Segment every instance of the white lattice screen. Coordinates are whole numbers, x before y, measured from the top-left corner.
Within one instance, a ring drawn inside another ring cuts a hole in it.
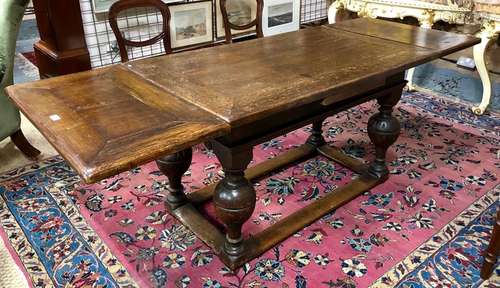
[[[93,11],[91,0],[80,0],[80,4],[82,12],[82,17],[87,45],[90,53],[92,66],[94,68],[120,62],[119,52],[114,35],[106,19],[106,15],[96,16]],[[127,39],[138,40],[146,40],[157,34],[160,28],[161,20],[161,15],[152,11],[148,13],[143,11],[136,11],[136,13],[129,13],[118,21],[118,24],[125,35]],[[303,24],[325,19],[327,16],[327,0],[301,0],[301,23]],[[158,43],[152,46],[129,49],[129,58],[134,59],[153,56],[164,53],[162,45]]]

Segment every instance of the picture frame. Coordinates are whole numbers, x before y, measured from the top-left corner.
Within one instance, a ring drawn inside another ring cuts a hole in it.
[[[174,4],[169,5],[170,15],[171,13],[170,26],[170,33],[171,45],[172,49],[203,44],[213,42],[213,5],[211,0],[200,1]]]
[[[246,24],[252,21],[256,18],[257,12],[257,0],[226,0],[226,4],[229,18],[230,22],[241,25]],[[225,37],[225,33],[224,24],[222,13],[220,7],[220,0],[215,0],[216,22],[216,38],[220,39]],[[251,33],[255,31],[255,27],[244,30],[231,30],[233,36],[238,35],[247,34]],[[241,21],[234,21],[235,18],[239,18]]]
[[[264,4],[262,16],[262,28],[264,36],[270,36],[293,31],[299,30],[300,26],[300,0],[264,0]]]

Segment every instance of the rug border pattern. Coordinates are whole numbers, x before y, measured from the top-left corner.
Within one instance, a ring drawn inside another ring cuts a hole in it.
[[[79,233],[95,254],[101,263],[109,272],[118,286],[128,288],[139,287],[119,260],[114,256],[109,248],[98,236],[93,228],[87,223],[83,217],[79,217],[79,210],[67,195],[60,191],[59,187],[67,187],[72,186],[80,181],[78,176],[75,176],[60,180],[65,183],[59,186],[57,181],[51,188],[45,190],[54,200],[59,208],[63,211],[69,220],[72,227]],[[4,239],[5,245],[9,245],[16,253],[18,257],[14,261],[23,265],[23,273],[32,287],[55,287],[45,267],[41,262],[32,245],[29,241],[2,197],[0,197],[0,223],[5,233],[6,239]],[[55,165],[67,165],[64,160],[59,156],[54,156],[43,160],[39,163],[34,164],[30,164],[5,172],[0,175],[0,183],[10,181],[38,170],[45,169]],[[17,242],[11,242],[13,234],[20,238]]]
[[[404,277],[410,273],[416,268],[422,264],[418,263],[413,263],[411,259],[418,255],[423,262],[431,256],[447,243],[457,236],[462,229],[473,221],[486,209],[490,206],[498,202],[500,193],[500,183],[479,199],[472,203],[451,221],[440,230],[429,238],[429,239],[408,255],[402,260],[397,263],[389,270],[369,286],[374,288],[393,287],[399,283]],[[439,236],[440,238],[446,240],[441,243],[434,241],[435,236]],[[390,281],[391,284],[386,284],[383,280]],[[460,222],[466,224],[459,224]]]
[[[45,267],[41,262],[37,254],[28,240],[22,228],[21,228],[2,197],[0,197],[0,222],[7,238],[8,239],[4,239],[5,245],[10,245],[15,252],[18,259],[14,259],[15,263],[21,261],[25,274],[23,270],[23,274],[29,276],[30,282],[33,286],[38,287],[37,283],[41,284],[45,287],[55,287]],[[15,235],[19,240],[16,242],[12,242]],[[14,177],[10,179],[16,178]]]
[[[59,187],[52,187],[47,192],[53,197],[57,204],[66,215],[75,229],[79,232],[103,265],[113,277],[113,278],[120,287],[140,287],[133,279],[123,265],[113,254],[111,250],[102,240],[91,226],[86,222],[84,218],[80,216],[78,207],[71,201],[67,195],[60,191]],[[80,181],[77,175],[73,181],[64,186],[72,186]],[[90,239],[96,239],[91,241]]]

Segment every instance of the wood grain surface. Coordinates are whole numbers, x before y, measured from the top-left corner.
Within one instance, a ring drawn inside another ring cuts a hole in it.
[[[348,21],[356,32],[344,31],[344,22],[325,27],[318,27],[275,36],[164,57],[147,59],[131,63],[131,70],[178,96],[215,114],[235,127],[289,108],[306,104],[333,94],[338,94],[337,101],[344,100],[343,94],[352,95],[351,90],[358,91],[360,86],[369,86],[373,88],[384,85],[387,77],[410,68],[472,45],[479,42],[477,38],[438,31],[423,29],[385,21],[362,18]],[[415,36],[407,37],[409,29]],[[439,46],[441,42],[450,43],[443,47]],[[389,36],[383,36],[385,27]],[[338,24],[343,29],[334,29]],[[394,37],[402,41],[393,41]],[[373,36],[376,32],[381,35]]]
[[[106,68],[19,85],[11,86],[7,90],[22,111],[37,127],[49,141],[83,178],[87,182],[94,182],[158,158],[160,156],[178,151],[198,143],[209,137],[221,135],[230,130],[228,124],[199,108],[173,96],[124,69],[124,66],[117,65]]]

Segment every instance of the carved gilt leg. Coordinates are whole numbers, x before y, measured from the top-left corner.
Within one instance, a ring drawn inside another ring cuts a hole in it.
[[[337,0],[330,5],[328,11],[328,20],[329,24],[333,24],[337,22],[337,18],[340,11],[345,9],[343,2],[343,0]]]
[[[163,174],[168,178],[169,182],[169,186],[168,188],[169,192],[166,202],[172,210],[184,204],[188,201],[187,200],[182,183],[182,177],[189,167],[191,163],[192,157],[192,150],[193,149],[189,148],[182,151],[169,155],[163,157],[157,160],[156,161],[158,167]]]
[[[472,111],[477,115],[482,115],[485,111],[490,102],[491,98],[492,90],[492,85],[488,71],[485,61],[485,54],[488,48],[493,41],[498,30],[495,32],[495,24],[488,22],[488,24],[485,24],[482,31],[479,36],[482,38],[481,43],[474,46],[473,49],[474,60],[479,74],[482,82],[483,89],[483,93],[481,103],[477,106],[472,106]],[[500,29],[500,26],[497,26],[497,29]]]
[[[387,178],[389,171],[385,162],[387,149],[397,140],[400,132],[400,125],[398,120],[392,114],[393,107],[397,104],[402,94],[398,92],[394,92],[394,93],[381,97],[377,99],[379,106],[379,112],[371,117],[368,122],[368,133],[371,140],[375,147],[375,152],[376,156],[374,160],[370,165],[368,172],[380,178]]]
[[[432,29],[433,23],[433,16],[431,12],[427,12],[424,17],[425,18],[419,19],[420,27],[423,28],[428,29]],[[415,90],[415,86],[413,84],[413,78],[415,70],[415,68],[410,68],[412,69],[407,70],[406,80],[408,81],[407,85],[408,91],[413,91]]]
[[[408,82],[407,85],[408,91],[415,91],[415,88],[413,84],[413,78],[415,70],[415,68],[411,68],[407,70],[406,78]]]
[[[486,280],[490,277],[492,273],[498,257],[500,253],[500,207],[497,207],[496,221],[494,225],[489,245],[487,249],[484,257],[484,261],[481,270],[481,278]]]
[[[226,228],[226,238],[224,246],[224,251],[228,256],[236,258],[242,255],[244,251],[242,231],[242,226],[251,216],[254,210],[256,201],[256,193],[252,185],[244,176],[244,172],[253,157],[252,150],[253,147],[238,148],[238,149],[227,147],[216,141],[212,142],[214,151],[222,165],[225,176],[217,185],[214,192],[214,201],[217,218],[225,224]]]

